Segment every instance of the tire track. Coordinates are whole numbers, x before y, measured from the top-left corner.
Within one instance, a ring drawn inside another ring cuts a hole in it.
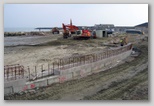
[[[141,72],[137,75],[130,79],[127,79],[119,82],[115,82],[111,84],[109,88],[105,89],[103,89],[96,94],[89,97],[86,97],[83,99],[88,100],[111,100],[119,98],[124,92],[129,91],[130,88],[134,87],[143,82],[147,80],[148,76],[148,73],[146,68],[143,72]]]

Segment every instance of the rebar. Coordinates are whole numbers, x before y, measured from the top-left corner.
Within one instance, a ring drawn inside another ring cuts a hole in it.
[[[43,76],[43,65],[41,65],[41,66],[42,78]]]
[[[30,79],[30,69],[28,65],[28,67],[29,77],[29,81]]]
[[[59,58],[57,62],[57,64],[58,70],[60,66],[60,69],[70,68],[76,66],[85,64],[101,60],[105,58],[106,58],[117,55],[128,50],[130,50],[132,45],[127,45],[129,46],[125,46],[110,50],[108,48],[106,51],[102,51],[101,53],[101,51],[93,53],[86,55],[82,55],[69,57],[67,58],[68,57],[63,58]]]
[[[55,69],[62,70],[69,68],[74,67],[81,65],[88,64],[94,62],[99,61],[106,58],[120,54],[129,50],[132,49],[132,45],[127,45],[129,46],[125,46],[114,49],[110,49],[110,50],[108,49],[104,51],[95,52],[90,54],[74,56],[71,57],[59,58],[54,61],[52,65],[54,66],[49,67],[51,66],[50,65],[49,63],[48,65],[48,72],[47,76],[52,75],[55,75]],[[10,78],[10,77],[16,80],[17,78],[21,78],[21,76],[24,77],[24,67],[22,65],[16,64],[14,65],[8,65],[4,66],[4,77],[6,77],[5,79],[9,80]],[[43,77],[47,74],[44,75],[44,71],[46,70],[43,69],[43,65],[41,65],[41,77]],[[30,76],[31,78],[30,68],[28,67],[29,80],[31,79]],[[37,68],[35,65],[35,74],[37,80]],[[51,73],[50,75],[50,73],[50,68],[51,68]],[[53,67],[53,70],[52,68],[51,67]]]
[[[48,65],[48,76],[49,74],[49,63]]]
[[[37,71],[36,67],[35,65],[35,75],[37,80],[37,72],[36,69]]]

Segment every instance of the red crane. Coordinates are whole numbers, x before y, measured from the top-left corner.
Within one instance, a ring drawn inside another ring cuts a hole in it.
[[[63,31],[63,36],[64,38],[68,38],[70,35],[71,34],[75,34],[78,29],[79,31],[79,28],[77,26],[73,25],[72,24],[72,20],[70,20],[70,25],[65,25],[64,23],[62,24],[64,32]]]

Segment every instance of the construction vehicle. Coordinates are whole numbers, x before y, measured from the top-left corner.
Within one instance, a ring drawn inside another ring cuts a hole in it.
[[[90,38],[91,38],[91,31],[87,29],[83,29],[81,34],[74,36],[73,35],[73,39],[78,40],[86,40]]]
[[[73,37],[74,39],[81,40],[86,40],[91,38],[95,39],[96,37],[96,32],[88,29],[83,29],[81,34]]]
[[[62,24],[63,28],[63,38],[67,38],[71,36],[71,34],[75,34],[78,29],[78,27],[74,25],[72,25],[72,20],[70,20],[70,25],[68,25]]]
[[[82,36],[86,36],[90,38],[96,38],[96,32],[88,29],[84,29],[83,31],[82,29]]]
[[[82,33],[81,34],[77,33],[80,32],[78,27],[74,25],[72,25],[72,20],[70,20],[70,25],[66,25],[62,24],[63,28],[63,38],[65,38],[65,39],[72,36],[70,35],[72,34],[76,34],[76,36],[73,36],[73,39],[76,39],[83,40],[81,39],[86,40],[90,38],[96,38],[96,32],[94,31],[92,31],[86,28],[82,30]]]
[[[51,34],[59,34],[59,31],[57,27],[54,27],[51,32],[53,33]]]

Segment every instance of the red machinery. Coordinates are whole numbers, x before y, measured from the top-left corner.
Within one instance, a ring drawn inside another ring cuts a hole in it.
[[[66,25],[62,24],[64,32],[63,31],[63,36],[64,38],[68,38],[70,35],[71,34],[75,34],[78,29],[79,28],[74,25],[72,25],[72,20],[70,20],[70,25]]]
[[[91,34],[90,30],[84,29],[86,30],[82,30],[82,36],[85,36],[90,37],[91,35]]]
[[[54,27],[52,30],[52,34],[56,34],[55,33],[59,34],[59,31],[57,27]]]
[[[79,36],[74,36],[74,39],[85,40],[92,38],[96,39],[94,38],[96,38],[96,33],[97,32],[93,31],[87,29],[83,29],[82,32],[83,33]]]
[[[74,39],[79,40],[86,40],[90,38],[91,36],[91,31],[86,29],[83,29],[82,32],[82,34],[78,36],[74,36]]]
[[[63,38],[67,38],[71,36],[71,34],[75,34],[77,31],[78,30],[80,29],[76,26],[74,25],[72,25],[72,20],[70,20],[70,25],[66,25],[62,24],[64,32],[63,30]],[[88,39],[92,37],[92,38],[96,38],[96,33],[91,33],[93,32],[87,29],[83,29],[82,32],[82,34],[77,36],[73,36],[74,39]]]

